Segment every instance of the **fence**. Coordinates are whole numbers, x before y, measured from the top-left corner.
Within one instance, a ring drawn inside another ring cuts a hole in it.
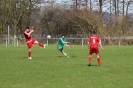
[[[25,44],[25,39],[23,38],[9,39],[5,39],[1,38],[0,40],[0,44],[5,44],[6,46],[10,44],[14,44],[14,46],[19,46],[19,44]],[[82,45],[87,44],[87,38],[66,38],[68,42],[69,41],[71,44],[77,45],[81,45],[84,46]],[[49,38],[51,39],[45,38],[36,38],[36,40],[37,40],[48,45],[49,44],[56,44],[58,40],[58,38]],[[10,41],[10,42],[9,43],[9,41]]]
[[[103,45],[119,45],[117,46],[124,45],[133,45],[133,37],[131,36],[129,37],[112,37],[108,38],[110,37],[105,37],[101,38],[102,44]],[[10,44],[14,44],[14,46],[19,46],[19,44],[25,44],[25,39],[23,38],[8,39],[0,38],[0,44],[5,44],[6,46]],[[76,45],[81,45],[82,46],[87,45],[87,38],[66,38],[68,42],[69,41],[71,44]],[[45,38],[37,38],[35,39],[43,43],[52,44],[56,44],[58,39],[59,38],[49,38],[51,39]]]

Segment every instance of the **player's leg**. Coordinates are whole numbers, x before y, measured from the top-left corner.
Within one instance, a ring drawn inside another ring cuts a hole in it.
[[[63,46],[62,48],[58,50],[65,56],[69,58],[69,57],[63,50]]]
[[[101,63],[100,55],[99,57],[99,52],[98,47],[96,50],[97,60],[99,67]]]
[[[92,59],[92,55],[91,54],[88,58],[88,66],[91,66]]]
[[[31,58],[32,48],[32,43],[30,42],[31,43],[27,43],[28,49],[28,59],[33,59]]]
[[[36,40],[34,40],[34,43],[39,45],[40,46],[45,48],[46,44],[42,44],[42,43]]]
[[[97,54],[97,60],[99,67],[101,63],[101,60],[99,56],[99,54]]]
[[[31,50],[33,49],[29,48],[28,51],[28,59],[32,59],[31,56]]]
[[[62,50],[63,55],[67,57],[68,58],[70,57]]]
[[[90,54],[88,58],[88,66],[91,66],[92,59],[92,55],[94,51],[93,52],[93,48],[90,48],[89,54]]]

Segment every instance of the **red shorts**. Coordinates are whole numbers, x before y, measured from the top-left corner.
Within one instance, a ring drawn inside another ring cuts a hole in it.
[[[99,54],[99,52],[98,47],[90,47],[90,55],[92,55],[94,53]]]
[[[33,39],[27,42],[27,44],[28,48],[32,48],[32,46],[36,40]]]

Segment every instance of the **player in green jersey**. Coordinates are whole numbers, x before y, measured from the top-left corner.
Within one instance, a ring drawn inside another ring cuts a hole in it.
[[[61,35],[63,36],[59,38],[57,43],[58,45],[57,44],[57,49],[64,55],[69,58],[69,57],[63,50],[63,49],[65,45],[69,48],[70,48],[68,44],[71,42],[67,42],[65,36],[66,35]]]

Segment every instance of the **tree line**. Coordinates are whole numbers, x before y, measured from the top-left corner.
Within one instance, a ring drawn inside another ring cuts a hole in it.
[[[7,28],[9,25],[11,29],[11,33],[14,35],[20,34],[24,31],[26,26],[31,26],[35,28],[36,32],[37,33],[43,36],[45,34],[51,34],[49,35],[56,34],[68,34],[66,35],[72,34],[76,34],[78,35],[83,34],[87,34],[87,35],[91,34],[92,30],[97,30],[98,34],[100,35],[121,36],[127,35],[131,35],[133,34],[132,30],[133,28],[132,23],[133,25],[133,12],[132,14],[133,8],[132,10],[133,4],[133,0],[63,0],[59,3],[58,4],[58,0],[0,0],[0,37],[2,37],[2,34],[7,34]]]

